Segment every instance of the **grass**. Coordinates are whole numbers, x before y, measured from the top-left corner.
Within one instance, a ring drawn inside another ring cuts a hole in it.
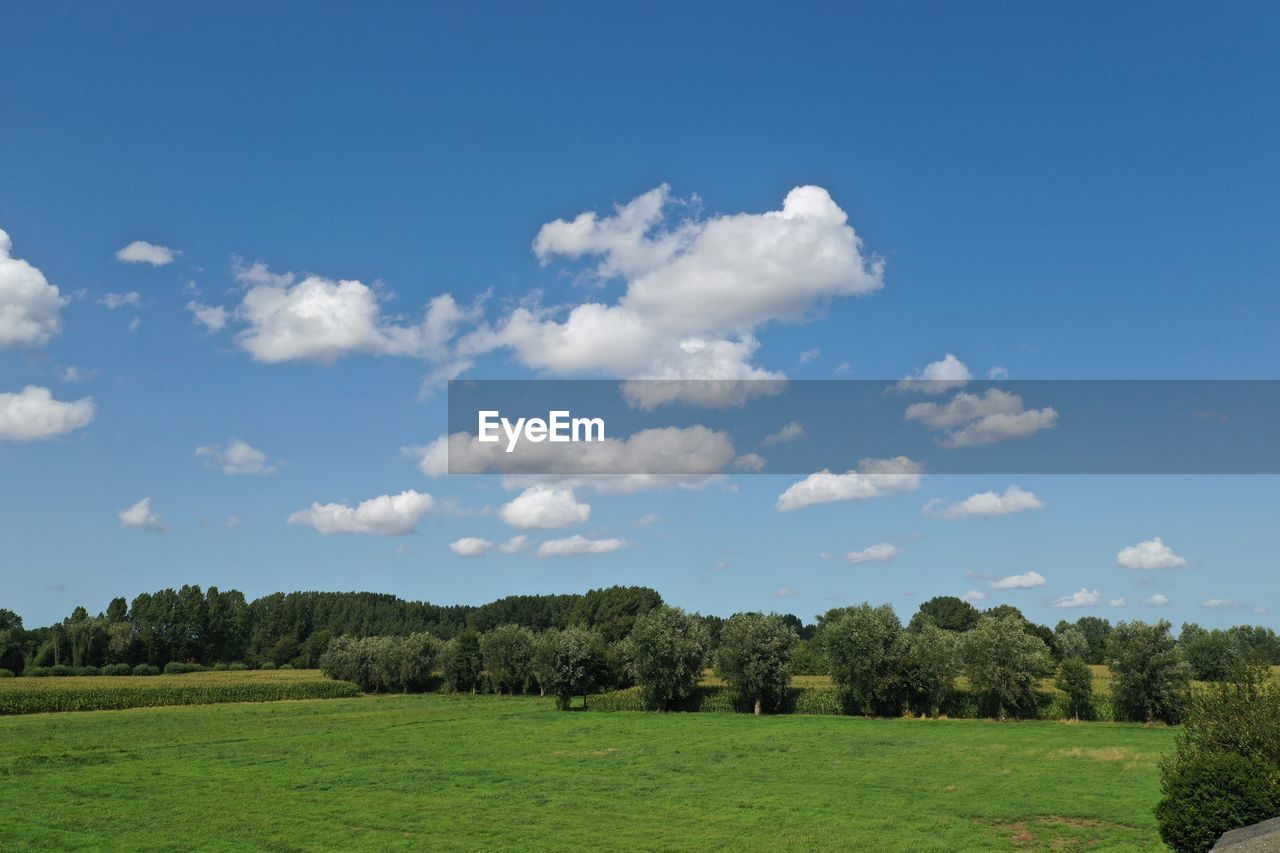
[[[1130,725],[897,720],[831,717],[557,712],[550,700],[528,697],[400,695],[327,700],[42,715],[0,718],[0,849],[79,848],[140,849],[246,846],[284,848],[558,848],[563,847],[872,849],[876,850],[1161,849],[1151,809],[1158,798],[1158,755],[1170,748],[1174,730]]]
[[[327,679],[317,670],[277,670],[273,671],[200,672],[177,675],[138,676],[83,676],[0,678],[0,715],[41,713],[55,711],[85,711],[141,707],[231,702],[344,697],[356,695],[359,691],[354,685]]]

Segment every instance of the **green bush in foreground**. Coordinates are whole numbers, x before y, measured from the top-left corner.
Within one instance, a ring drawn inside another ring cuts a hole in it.
[[[1274,778],[1274,769],[1257,760],[1233,754],[1203,754],[1195,757],[1172,772],[1165,780],[1165,795],[1156,808],[1162,839],[1178,853],[1200,853],[1211,849],[1219,836],[1225,832],[1274,817],[1280,805]]]

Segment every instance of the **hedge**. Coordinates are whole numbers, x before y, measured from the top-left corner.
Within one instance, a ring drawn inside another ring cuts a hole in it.
[[[0,715],[72,711],[113,710],[146,707],[353,697],[360,695],[360,689],[352,683],[318,678],[313,680],[224,683],[197,681],[186,683],[157,679],[154,683],[121,685],[113,679],[103,679],[90,683],[58,688],[16,686],[0,689]]]

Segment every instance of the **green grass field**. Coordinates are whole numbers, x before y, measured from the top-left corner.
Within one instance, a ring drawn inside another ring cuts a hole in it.
[[[1174,730],[1127,725],[1024,722],[889,720],[831,717],[557,712],[549,699],[431,694],[0,717],[0,849],[41,847],[139,849],[252,846],[286,849],[354,847],[506,848],[587,846],[658,848],[720,847],[897,850],[1050,849],[1160,849],[1152,808],[1158,796],[1157,758],[1171,746]]]

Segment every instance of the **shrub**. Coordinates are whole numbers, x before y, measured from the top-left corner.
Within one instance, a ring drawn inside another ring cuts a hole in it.
[[[1275,769],[1257,760],[1230,753],[1197,755],[1168,774],[1164,781],[1164,797],[1155,808],[1161,836],[1168,845],[1180,853],[1197,853],[1210,850],[1222,833],[1274,817],[1280,804],[1275,783]]]
[[[24,669],[24,676],[33,677],[45,677],[49,675],[49,668],[41,666],[31,666]]]
[[[203,671],[205,668],[198,664],[186,662],[172,661],[165,665],[163,672],[170,675],[175,674],[186,674]]]
[[[132,670],[132,674],[136,676],[151,676],[160,674],[160,669],[152,664],[137,664]]]
[[[48,676],[61,677],[72,675],[72,671],[70,667],[60,664],[58,664],[48,668]]]
[[[694,693],[709,649],[707,631],[702,621],[677,608],[660,606],[638,617],[626,646],[636,679],[642,689],[648,707],[661,711],[669,710]]]
[[[276,670],[277,668],[276,664],[271,661],[264,661],[260,667],[261,670]]]
[[[10,678],[14,677],[14,673],[10,670],[5,668],[0,668],[0,678]]]
[[[130,675],[132,671],[132,667],[126,663],[107,664],[101,669],[101,674],[105,676],[123,676]]]
[[[72,675],[81,676],[97,676],[101,673],[98,667],[91,665],[79,667],[74,667],[70,670]]]
[[[294,669],[293,665],[286,663],[279,666],[279,670],[290,670]]]
[[[229,664],[227,668],[230,671],[245,671],[249,669],[248,665],[243,662],[234,662]]]

